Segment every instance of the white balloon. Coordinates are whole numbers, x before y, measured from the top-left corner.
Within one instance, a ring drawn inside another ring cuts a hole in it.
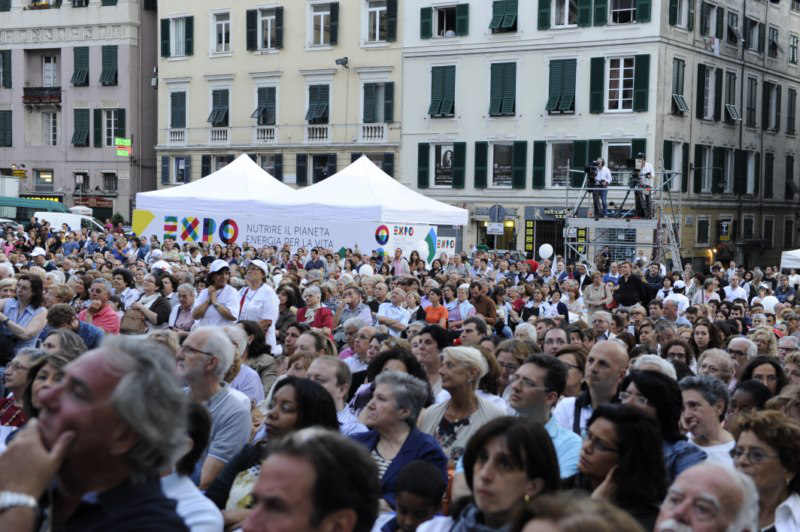
[[[539,254],[542,259],[546,259],[550,258],[553,254],[553,249],[552,245],[548,244],[542,244],[539,249]]]
[[[429,250],[428,245],[423,239],[422,241],[418,241],[415,248],[419,254],[421,259],[427,263],[427,261],[429,254]]]

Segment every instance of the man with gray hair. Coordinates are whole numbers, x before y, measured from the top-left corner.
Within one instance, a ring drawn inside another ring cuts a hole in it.
[[[159,483],[159,473],[170,466],[184,451],[188,401],[174,377],[172,357],[164,346],[153,341],[108,336],[100,348],[84,354],[66,366],[64,379],[40,394],[41,406],[39,417],[29,422],[0,458],[0,488],[5,505],[0,515],[0,530],[32,531],[37,518],[38,501],[50,487],[51,515],[58,530],[188,530],[175,511],[175,502],[165,497]]]
[[[378,324],[386,327],[389,334],[398,338],[406,328],[411,316],[409,311],[402,307],[405,300],[405,291],[401,288],[396,288],[391,291],[390,302],[384,302],[378,307],[376,319]],[[347,333],[347,323],[345,323],[345,333]]]
[[[343,328],[345,344],[339,353],[339,358],[344,360],[350,357],[354,354],[353,348],[357,333],[362,328],[367,326],[366,322],[360,318],[349,318],[344,323]]]
[[[211,415],[212,424],[208,450],[205,457],[201,459],[199,477],[199,488],[206,489],[229,460],[247,443],[251,429],[250,410],[233,394],[223,378],[234,361],[234,347],[222,329],[217,327],[202,327],[191,332],[183,343],[176,356],[178,377],[186,383],[191,397],[205,406]]]
[[[756,532],[761,529],[758,524],[759,511],[757,490],[752,480],[746,475],[729,466],[710,463],[703,463],[689,468],[680,474],[670,487],[660,509],[655,528],[655,532],[675,532],[715,530],[733,532]]]
[[[730,396],[726,385],[718,378],[707,375],[684,377],[678,384],[682,392],[684,408],[680,424],[688,431],[689,440],[708,455],[708,461],[733,466],[733,461],[730,454],[736,443],[732,435],[722,427],[722,422],[725,418],[730,400]]]
[[[757,347],[755,343],[749,339],[744,337],[734,337],[729,342],[726,350],[735,362],[735,373],[734,377],[729,384],[729,390],[733,390],[744,371],[747,365],[757,354]]]
[[[2,280],[13,277],[15,272],[13,265],[9,262],[2,262],[0,265],[0,280]]]
[[[786,356],[791,353],[800,349],[800,338],[793,336],[784,336],[778,340],[778,352],[779,358],[782,364],[783,364]]]
[[[107,304],[111,296],[112,285],[109,281],[103,278],[97,278],[92,283],[90,289],[90,304],[79,313],[78,318],[82,321],[96,326],[102,329],[109,334],[119,334],[120,330],[120,319],[116,312]]]

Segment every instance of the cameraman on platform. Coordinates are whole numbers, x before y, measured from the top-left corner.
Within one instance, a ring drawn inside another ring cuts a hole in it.
[[[651,202],[650,191],[653,187],[654,173],[654,167],[646,161],[646,157],[644,153],[639,153],[638,158],[640,161],[639,182],[635,191],[636,209],[637,216],[641,218],[650,218],[652,214],[651,211]]]
[[[600,200],[602,204],[602,217],[608,217],[607,208],[607,188],[612,184],[612,176],[603,159],[599,157],[596,162],[597,167],[595,179],[595,188],[596,186],[595,194],[599,194]],[[598,204],[596,200],[594,204]]]

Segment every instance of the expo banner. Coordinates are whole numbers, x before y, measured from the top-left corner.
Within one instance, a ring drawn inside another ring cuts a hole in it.
[[[179,211],[164,212],[160,211],[135,210],[133,217],[133,232],[140,236],[156,236],[161,242],[168,237],[180,244],[189,243],[250,245],[257,248],[274,245],[279,248],[288,243],[292,249],[319,247],[328,248],[343,253],[345,248],[357,249],[368,256],[374,250],[381,254],[393,255],[395,249],[400,247],[407,258],[414,249],[429,265],[435,257],[449,250],[441,246],[434,225],[408,225],[377,222],[372,223],[362,222],[281,219],[277,221],[265,216],[209,214],[202,214]]]

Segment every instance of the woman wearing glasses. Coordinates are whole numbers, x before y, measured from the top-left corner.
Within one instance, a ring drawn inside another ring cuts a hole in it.
[[[330,310],[321,304],[321,290],[315,286],[310,286],[305,289],[302,296],[306,306],[298,310],[297,315],[297,322],[308,325],[313,330],[317,330],[330,337],[333,326],[333,316]]]
[[[614,405],[606,404],[598,407],[593,413],[588,423],[578,465],[579,473],[565,480],[565,485],[573,489],[581,489],[592,493],[593,497],[609,500],[633,516],[647,530],[652,530],[667,488],[664,460],[661,450],[662,444],[656,420],[635,407],[628,405]]]
[[[773,411],[753,412],[744,413],[739,420],[736,438],[736,446],[731,452],[736,468],[751,477],[755,484],[759,495],[759,525],[762,531],[786,532],[800,530],[800,426],[781,413]]]
[[[766,386],[773,395],[777,395],[787,383],[787,378],[783,369],[777,359],[770,356],[758,356],[747,364],[741,376],[740,383],[750,379],[758,381]]]

